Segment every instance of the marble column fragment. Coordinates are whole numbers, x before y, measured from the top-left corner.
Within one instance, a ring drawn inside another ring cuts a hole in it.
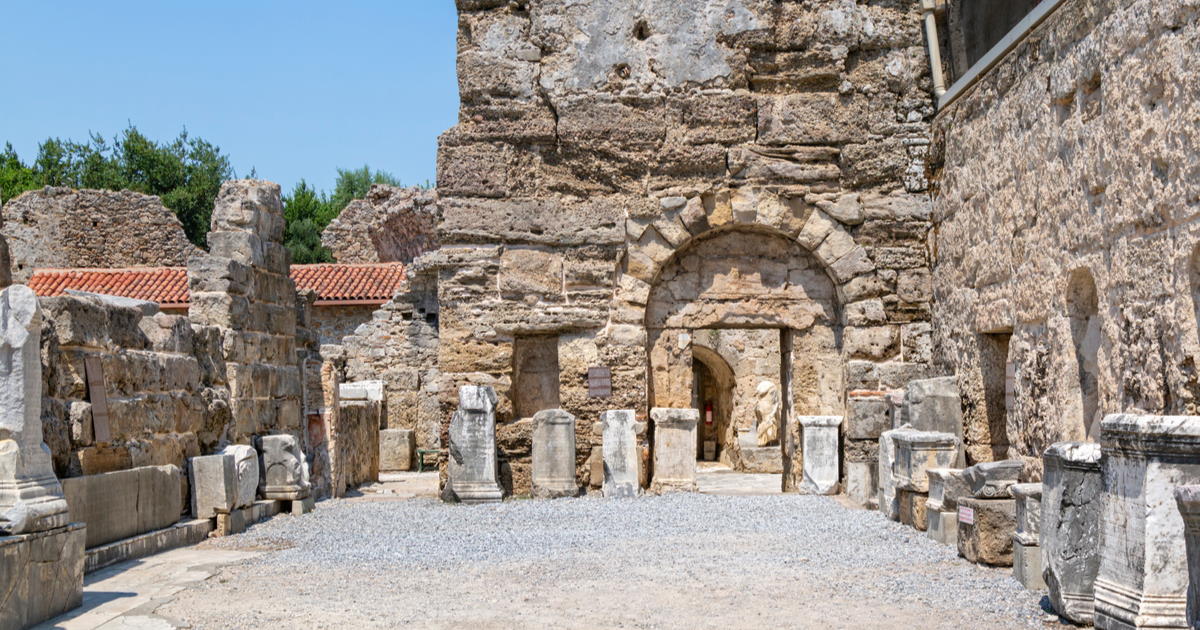
[[[1168,416],[1112,414],[1101,422],[1103,505],[1101,516],[1100,568],[1096,578],[1094,624],[1101,630],[1139,628],[1186,628],[1188,576],[1183,520],[1175,501],[1174,490],[1177,485],[1200,484],[1200,416]]]
[[[234,459],[236,486],[235,508],[248,507],[255,502],[260,481],[259,454],[253,447],[246,445],[231,445],[224,448],[220,453],[232,456]]]
[[[1041,515],[1041,501],[1043,489],[1041,483],[1014,484],[1009,490],[1016,502],[1016,531],[1013,535],[1013,576],[1028,590],[1040,590],[1045,588],[1042,573],[1041,551],[1039,544],[1039,530]]]
[[[260,456],[260,488],[262,496],[267,499],[278,500],[300,500],[311,496],[311,486],[307,463],[298,441],[294,436],[287,434],[263,436],[259,438]]]
[[[801,488],[804,493],[828,495],[836,493],[840,476],[839,467],[840,450],[839,445],[839,431],[843,418],[839,416],[802,416],[797,419],[803,429],[803,480]]]
[[[653,408],[650,413],[654,428],[653,465],[653,477],[650,492],[659,493],[673,491],[693,492],[697,490],[695,471],[696,451],[696,434],[699,410],[687,408]]]
[[[1041,504],[1042,520],[1039,527],[1039,542],[1042,554],[1043,578],[1047,588],[1051,605],[1059,615],[1076,623],[1088,624],[1092,622],[1094,603],[1094,584],[1099,565],[1100,531],[1100,514],[1102,506],[1101,449],[1099,443],[1061,442],[1051,446],[1044,453],[1043,495]]]
[[[1187,623],[1189,628],[1200,628],[1200,485],[1179,486],[1175,490],[1175,497],[1179,511],[1185,523],[1185,539],[1187,552],[1189,576],[1189,584],[1187,594]]]
[[[443,493],[443,499],[471,504],[502,501],[503,493],[497,481],[497,469],[495,427],[495,407],[497,399],[494,389],[490,386],[464,385],[459,388],[459,406],[452,417],[449,435],[450,442],[447,469],[447,487]]]
[[[1017,483],[1020,474],[1023,468],[1022,462],[1018,460],[1004,460],[1000,461],[980,463],[964,469],[964,477],[975,498],[986,499],[1006,499],[1010,497],[1009,487]]]
[[[610,410],[602,413],[601,418],[603,430],[603,493],[606,498],[636,497],[640,491],[638,470],[639,462],[639,451],[636,432],[636,418],[634,410]]]
[[[42,388],[40,345],[42,318],[36,294],[26,285],[13,285],[0,290],[0,535],[33,533],[66,526],[68,522],[68,507],[52,465],[51,454],[43,439],[41,412]]]
[[[576,450],[575,439],[576,417],[562,409],[545,409],[537,412],[533,417],[532,458],[532,495],[536,498],[555,498],[577,496],[580,489],[576,479]]]

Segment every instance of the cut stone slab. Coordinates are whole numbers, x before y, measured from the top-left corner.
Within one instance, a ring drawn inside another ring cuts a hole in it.
[[[229,512],[217,512],[216,525],[213,532],[213,536],[227,536],[242,533],[250,526],[279,514],[282,509],[282,500],[258,500],[249,507],[235,509]]]
[[[1039,526],[1039,539],[1042,553],[1043,577],[1052,607],[1061,616],[1078,624],[1091,624],[1094,604],[1094,584],[1100,562],[1100,515],[1103,504],[1100,462],[1101,450],[1099,443],[1063,442],[1050,446],[1044,454],[1043,493],[1041,508],[1042,520]]]
[[[497,480],[497,470],[495,424],[495,406],[498,399],[492,386],[464,385],[459,388],[459,405],[451,420],[447,466],[447,482],[442,494],[444,501],[459,501],[470,504],[502,501],[503,494]]]
[[[1102,472],[1104,493],[1101,517],[1100,567],[1096,578],[1094,624],[1102,629],[1187,627],[1188,561],[1184,537],[1185,526],[1174,496],[1175,486],[1200,484],[1200,416],[1169,416],[1113,414],[1101,421]]]
[[[898,428],[886,431],[881,435],[878,458],[878,473],[879,493],[878,506],[880,511],[891,520],[899,520],[899,510],[894,473],[894,465],[897,455],[894,437],[902,432],[910,432],[914,431],[910,426],[904,425]]]
[[[840,456],[838,433],[843,420],[842,416],[800,416],[797,420],[801,424],[803,433],[803,478],[801,489],[805,493],[827,495],[837,493],[840,474],[839,464]]]
[[[192,512],[195,518],[205,519],[214,517],[219,512],[228,512],[234,509],[237,496],[236,473],[233,455],[215,455],[194,457],[189,460],[192,498]]]
[[[955,376],[912,380],[907,384],[904,395],[905,421],[916,430],[951,434],[958,438],[960,443],[963,436],[962,405]]]
[[[739,451],[739,472],[762,474],[780,474],[783,470],[782,452],[780,446],[742,446]]]
[[[626,498],[638,496],[640,490],[638,469],[640,457],[636,433],[636,416],[634,410],[609,410],[601,414],[603,437],[603,493],[606,498]]]
[[[408,471],[412,469],[413,457],[416,451],[415,432],[410,429],[383,429],[379,431],[380,451],[380,470],[386,472]]]
[[[193,519],[179,522],[166,528],[151,531],[96,547],[87,549],[84,571],[87,574],[117,563],[149,556],[180,547],[198,544],[207,538],[214,528],[214,519]]]
[[[1017,482],[1024,465],[1020,460],[1003,460],[1001,461],[980,463],[964,469],[964,478],[970,488],[974,498],[987,499],[1004,499],[1010,497],[1009,487]]]
[[[308,497],[311,493],[311,487],[306,459],[295,436],[287,434],[261,436],[258,440],[260,451],[260,493],[263,498],[273,500],[296,500]],[[240,504],[236,507],[247,507]]]
[[[1175,497],[1179,511],[1185,523],[1185,540],[1187,552],[1189,576],[1189,585],[1187,593],[1187,620],[1189,628],[1200,628],[1200,485],[1179,486],[1175,490]]]
[[[926,470],[928,481],[929,494],[928,509],[935,511],[944,511],[957,512],[957,503],[960,498],[972,496],[969,488],[964,478],[962,469],[948,468],[933,468]]]
[[[0,413],[0,434],[4,447],[0,449],[0,534],[25,534],[65,527],[69,524],[68,509],[61,486],[54,472],[49,448],[44,443],[41,413],[42,393],[41,346],[42,318],[37,296],[26,285],[12,285],[0,290],[0,375],[0,401],[5,401]]]
[[[251,445],[228,445],[220,452],[234,457],[236,485],[235,508],[246,507],[254,503],[257,498],[258,488],[260,479],[259,462],[259,454]]]
[[[960,554],[969,561],[994,566],[1011,567],[1013,562],[1012,536],[1015,531],[1016,513],[1016,502],[1012,499],[993,499],[963,498],[958,503],[958,549]]]
[[[181,490],[181,471],[175,465],[144,467],[64,479],[62,483],[72,522],[86,523],[86,547],[89,549],[158,529],[167,528],[179,521],[183,510],[183,500]]]
[[[1013,545],[1013,577],[1028,590],[1045,590],[1045,585],[1042,574],[1042,556],[1040,547],[1036,545],[1027,545],[1014,538]]]
[[[17,630],[30,627],[80,606],[82,602],[86,531],[82,523],[73,523],[67,526],[28,534],[0,537],[0,594],[5,596],[0,611],[0,630]]]
[[[576,477],[576,450],[575,445],[576,417],[562,409],[539,410],[533,417],[532,456],[532,495],[536,498],[555,498],[576,496],[581,492]]]
[[[938,542],[957,548],[958,527],[957,522],[957,508],[953,511],[931,511],[927,502],[926,506],[927,524],[927,533],[930,538]]]
[[[925,431],[912,431],[898,434],[893,437],[896,450],[896,460],[893,467],[896,488],[922,493],[929,493],[929,480],[926,470],[953,466],[958,457],[959,447],[959,440],[954,434]]]
[[[846,466],[846,496],[858,506],[865,509],[874,509],[878,507],[878,465],[877,461],[863,462],[847,461]]]
[[[877,440],[883,432],[892,428],[888,405],[887,401],[883,392],[862,392],[853,391],[847,393],[846,439],[862,439]]]
[[[667,408],[652,408],[651,419],[654,425],[653,474],[650,492],[659,493],[677,491],[693,492],[697,491],[695,472],[696,448],[696,433],[699,411],[695,409]]]
[[[927,531],[927,494],[905,489],[897,489],[898,495],[900,522],[921,531]]]
[[[1029,483],[1025,484],[1015,484],[1010,487],[1010,493],[1016,502],[1016,540],[1027,546],[1035,546],[1040,544],[1039,529],[1041,514],[1041,501],[1043,488],[1041,483]]]

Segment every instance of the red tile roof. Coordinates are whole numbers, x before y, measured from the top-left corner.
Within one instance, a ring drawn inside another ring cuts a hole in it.
[[[44,297],[62,295],[69,289],[126,297],[157,302],[165,308],[187,308],[189,301],[187,270],[183,267],[148,267],[119,269],[36,269],[28,283],[37,295]],[[312,264],[291,266],[291,276],[298,290],[311,289],[317,292],[316,305],[362,304],[367,305],[385,303],[398,290],[404,277],[403,263],[380,263],[376,264]]]

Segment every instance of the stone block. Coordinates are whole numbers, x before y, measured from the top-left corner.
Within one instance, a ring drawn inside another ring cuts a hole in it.
[[[288,434],[261,436],[258,440],[260,453],[259,469],[261,470],[259,488],[261,494],[264,498],[274,500],[296,500],[305,498],[311,494],[311,487],[307,462],[296,437]]]
[[[693,492],[697,490],[695,471],[696,451],[696,433],[699,411],[695,409],[665,408],[652,408],[651,419],[654,425],[655,437],[653,448],[653,472],[651,492],[658,493],[677,491]]]
[[[938,377],[940,378],[920,379],[909,382],[904,392],[905,421],[918,430],[952,434],[962,440],[963,434],[961,400],[958,389],[956,377]]]
[[[930,538],[941,543],[957,548],[958,525],[957,520],[958,515],[957,508],[953,511],[937,511],[931,510],[927,502],[926,506],[927,524],[927,533]]]
[[[859,462],[847,461],[846,466],[846,494],[851,501],[860,507],[866,509],[872,509],[878,507],[878,473],[877,462]]]
[[[1101,424],[1103,499],[1101,522],[1100,566],[1095,583],[1094,625],[1102,629],[1187,627],[1188,564],[1184,536],[1185,526],[1174,497],[1175,486],[1200,484],[1200,416],[1165,416],[1116,414],[1105,417]]]
[[[951,467],[958,458],[960,444],[959,439],[952,434],[926,431],[913,431],[899,433],[893,437],[895,445],[896,459],[892,469],[896,488],[925,493],[929,493],[929,480],[927,470]]]
[[[603,429],[603,493],[605,497],[636,497],[640,491],[639,478],[640,452],[636,435],[636,419],[634,410],[611,410],[601,413],[601,421]]]
[[[929,500],[929,509],[937,511],[956,511],[958,499],[972,495],[964,478],[962,469],[942,468],[933,468],[925,470],[928,478]]]
[[[846,439],[864,439],[877,440],[882,432],[892,428],[887,400],[881,392],[849,392],[847,396]]]
[[[897,489],[899,517],[901,524],[909,525],[920,531],[927,531],[927,506],[928,494],[906,489]]]
[[[908,425],[904,425],[899,428],[884,432],[880,438],[878,469],[879,496],[878,503],[879,510],[892,520],[899,520],[899,506],[896,494],[896,485],[894,475],[894,465],[896,458],[896,451],[895,436],[914,430]]]
[[[1028,546],[1035,546],[1040,544],[1039,530],[1041,514],[1042,483],[1029,483],[1027,484],[1016,484],[1010,487],[1010,493],[1016,502],[1016,530],[1014,540]]]
[[[89,574],[111,565],[152,555],[180,547],[198,544],[207,538],[214,528],[213,519],[194,519],[181,521],[169,527],[154,530],[86,550],[84,573]]]
[[[1053,445],[1044,452],[1043,494],[1041,506],[1042,520],[1039,526],[1039,540],[1042,553],[1043,579],[1047,587],[1050,603],[1059,615],[1076,623],[1088,624],[1092,622],[1094,603],[1094,584],[1100,561],[1100,515],[1102,504],[1101,448],[1098,443],[1062,442]]]
[[[958,505],[958,549],[960,554],[969,561],[986,565],[1011,567],[1013,560],[1012,536],[1015,531],[1016,501],[1011,499],[994,499],[962,498]]]
[[[83,524],[73,523],[66,526],[34,533],[10,536],[0,536],[0,594],[4,595],[0,612],[0,630],[17,630],[30,627],[78,607],[82,602],[86,531]]]
[[[497,476],[495,417],[496,394],[491,386],[465,385],[459,388],[459,406],[452,417],[449,434],[450,443],[447,464],[447,481],[442,493],[443,500],[470,503],[499,502],[503,496]]]
[[[236,470],[233,455],[218,454],[191,458],[189,462],[190,470],[190,484],[192,495],[192,513],[197,518],[212,518],[219,512],[228,512],[233,509],[237,498]]]
[[[380,457],[380,471],[407,471],[412,469],[413,457],[416,451],[415,431],[409,429],[383,429],[379,431]]]
[[[1018,538],[1014,536],[1013,545],[1013,577],[1028,590],[1040,591],[1046,588],[1043,578],[1041,548],[1037,545],[1028,545],[1021,542]]]
[[[578,495],[580,491],[576,478],[576,456],[575,439],[576,417],[561,409],[547,409],[536,412],[533,417],[532,456],[532,495],[536,498],[558,498]]]
[[[260,477],[259,462],[259,454],[252,446],[241,444],[226,446],[220,453],[230,455],[234,458],[236,485],[236,496],[234,504],[235,508],[246,507],[254,503],[257,498]]]
[[[88,549],[158,529],[169,527],[179,520],[183,510],[180,468],[171,465],[140,468],[64,479],[62,483],[72,522],[86,524],[86,545]]]
[[[1200,485],[1188,485],[1175,488],[1175,497],[1179,511],[1185,523],[1185,540],[1188,560],[1189,582],[1187,594],[1187,628],[1200,628]]]
[[[987,499],[1010,498],[1009,487],[1016,484],[1024,464],[1019,460],[1004,460],[1000,461],[980,463],[964,469],[963,475],[971,491],[974,498]]]
[[[803,492],[814,494],[833,494],[837,492],[840,475],[839,463],[840,455],[838,432],[843,420],[842,416],[801,416],[797,419],[802,428],[803,438],[803,480],[801,486]]]
[[[739,449],[739,463],[738,470],[742,472],[760,474],[779,474],[783,472],[782,452],[780,446],[744,446]]]

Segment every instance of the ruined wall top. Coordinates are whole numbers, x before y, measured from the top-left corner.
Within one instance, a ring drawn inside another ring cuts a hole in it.
[[[351,201],[322,233],[322,245],[329,249],[338,263],[410,262],[420,254],[437,248],[436,223],[440,215],[437,191],[417,187],[403,188],[380,184],[372,186],[365,198]]]
[[[197,250],[187,239],[180,221],[172,211],[164,206],[158,197],[129,191],[80,190],[58,187],[48,187],[21,194],[4,205],[2,233],[9,245],[14,281],[26,282],[35,268],[120,267],[184,265]]]

